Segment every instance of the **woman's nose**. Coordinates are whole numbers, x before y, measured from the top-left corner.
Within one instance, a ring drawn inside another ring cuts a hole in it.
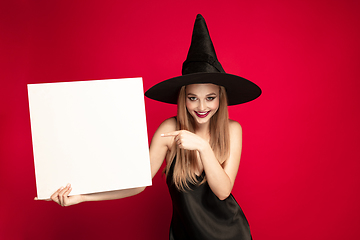
[[[200,111],[205,110],[206,105],[204,101],[202,100],[200,100],[199,103],[199,109]]]

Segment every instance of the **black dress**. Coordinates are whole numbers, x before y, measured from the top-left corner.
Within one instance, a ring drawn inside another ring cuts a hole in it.
[[[172,200],[173,208],[173,212],[169,236],[169,240],[250,240],[252,239],[248,222],[243,212],[238,204],[232,194],[225,200],[219,200],[217,196],[211,190],[207,182],[200,185],[189,184],[192,189],[185,192],[178,190],[172,180],[175,158],[169,171],[167,179],[167,183]],[[200,183],[205,175],[203,174],[197,177]]]

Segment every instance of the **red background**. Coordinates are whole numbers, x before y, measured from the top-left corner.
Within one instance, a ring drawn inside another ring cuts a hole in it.
[[[243,153],[239,172],[233,192],[248,218],[254,240],[339,239],[360,239],[359,225],[360,179],[358,175],[360,167],[359,141],[360,35],[359,1],[352,0],[336,1],[315,0],[293,1],[282,0],[228,1],[213,2],[202,1],[129,1],[41,1],[0,1],[0,239],[167,239],[171,215],[171,201],[162,175],[158,174],[144,193],[128,199],[81,204],[63,209],[52,202],[33,201],[36,193],[26,84],[35,83],[143,76],[145,90],[156,83],[181,74],[181,65],[186,56],[196,13],[202,13],[206,20],[220,61],[227,72],[245,77],[257,83],[263,90],[262,96],[256,101],[239,106],[229,107],[231,117],[241,123],[244,133]],[[176,115],[176,107],[146,99],[148,130],[150,138],[163,119]]]

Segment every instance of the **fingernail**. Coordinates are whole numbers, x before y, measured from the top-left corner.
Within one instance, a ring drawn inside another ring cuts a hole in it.
[[[161,136],[164,136],[164,134],[161,134]]]

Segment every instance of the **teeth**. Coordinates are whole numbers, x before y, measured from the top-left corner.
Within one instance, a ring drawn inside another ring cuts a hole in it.
[[[205,115],[209,112],[203,112],[205,113],[196,112],[200,115]]]

